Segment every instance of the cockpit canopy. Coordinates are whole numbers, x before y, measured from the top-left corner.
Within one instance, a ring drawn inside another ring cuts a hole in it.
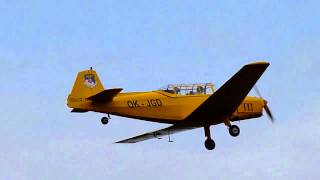
[[[213,94],[214,90],[214,85],[211,83],[201,83],[197,84],[170,84],[165,87],[160,89],[162,91],[173,94],[182,95],[198,95]]]

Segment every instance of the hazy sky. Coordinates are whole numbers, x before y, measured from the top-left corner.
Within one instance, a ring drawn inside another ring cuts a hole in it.
[[[0,77],[0,111],[1,115],[0,138],[0,179],[184,179],[319,179],[320,141],[319,95],[320,89],[319,81],[320,14],[318,1],[208,1],[180,1],[176,0],[164,1],[81,1],[77,0],[61,1],[0,1]],[[241,136],[232,139],[224,125],[211,127],[216,146],[215,151],[207,151],[203,145],[205,139],[203,129],[180,133],[172,136],[174,143],[168,143],[167,139],[146,141],[138,144],[122,145],[112,143],[120,139],[168,126],[164,124],[158,124],[113,116],[111,121],[106,127],[100,124],[101,113],[72,114],[65,104],[77,72],[92,66],[97,70],[105,88],[123,87],[125,91],[140,91],[156,89],[169,83],[178,83],[213,82],[217,89],[243,65],[256,60],[265,60],[272,63],[258,83],[261,92],[268,101],[277,120],[273,126],[265,116],[254,120],[237,122],[241,129]]]

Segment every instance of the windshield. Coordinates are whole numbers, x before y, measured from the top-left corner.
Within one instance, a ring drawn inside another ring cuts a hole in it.
[[[212,94],[214,91],[214,87],[212,83],[202,83],[198,84],[172,84],[166,86],[166,87],[159,89],[162,91],[164,91],[168,93],[180,95],[195,95]]]

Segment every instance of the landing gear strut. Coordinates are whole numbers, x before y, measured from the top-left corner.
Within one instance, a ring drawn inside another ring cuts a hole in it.
[[[209,126],[205,126],[204,128],[205,132],[205,135],[207,138],[204,143],[204,144],[206,148],[206,149],[211,150],[213,150],[215,147],[215,142],[211,139],[210,128]]]

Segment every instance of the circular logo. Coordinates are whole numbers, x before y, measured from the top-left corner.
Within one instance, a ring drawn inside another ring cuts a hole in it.
[[[94,88],[96,85],[95,76],[92,74],[87,74],[86,76],[85,74],[84,80],[85,78],[84,85],[89,88]]]

